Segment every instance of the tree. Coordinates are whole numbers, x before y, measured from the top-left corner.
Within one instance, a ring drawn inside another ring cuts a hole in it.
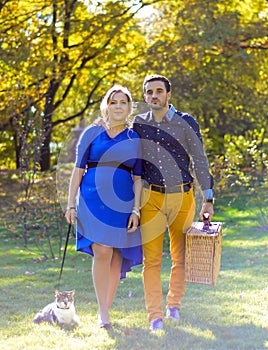
[[[263,137],[267,137],[268,128],[267,91],[268,64],[267,53],[268,48],[267,27],[267,21],[268,11],[266,1],[262,0],[242,2],[234,0],[214,1],[187,0],[182,1],[163,1],[156,6],[156,18],[152,20],[149,28],[148,39],[153,43],[145,64],[148,72],[160,72],[170,77],[173,87],[173,99],[181,109],[189,112],[198,117],[203,129],[209,131],[209,135],[213,142],[213,152],[218,155],[224,152],[223,139],[226,132],[235,135],[244,135],[250,129],[265,127],[266,133]]]
[[[34,119],[39,118],[42,124],[42,142],[40,152],[40,162],[41,170],[48,170],[50,166],[50,147],[52,131],[55,126],[81,116],[92,106],[98,104],[105,89],[141,57],[144,49],[144,39],[138,29],[134,14],[147,3],[142,1],[130,1],[126,4],[120,1],[90,2],[74,0],[44,0],[37,2],[12,0],[1,4],[1,53],[3,58],[1,62],[0,70],[4,73],[0,89],[3,97],[0,107],[1,115],[1,129],[11,131],[16,142],[16,148],[17,154],[22,149],[19,125],[25,129],[34,108]],[[62,116],[60,110],[68,110],[67,115]]]
[[[1,75],[0,128],[3,132],[1,136],[0,149],[7,159],[12,157],[8,146],[12,139],[19,155],[25,140],[33,140],[32,125],[39,125],[42,131],[38,138],[43,144],[40,150],[42,171],[50,167],[50,149],[52,137],[56,140],[82,117],[93,118],[104,91],[114,82],[125,83],[140,98],[140,90],[143,77],[149,72],[159,72],[170,77],[173,87],[173,101],[181,110],[185,110],[197,117],[203,130],[210,137],[209,150],[214,155],[224,154],[224,134],[245,135],[248,130],[264,128],[263,141],[267,138],[268,122],[267,100],[268,64],[267,51],[268,47],[266,25],[268,12],[265,0],[242,2],[238,0],[203,1],[199,0],[146,0],[115,1],[43,0],[33,3],[29,1],[9,0],[0,2]],[[146,4],[154,4],[155,12],[140,22],[134,15]],[[21,157],[17,157],[17,167]]]

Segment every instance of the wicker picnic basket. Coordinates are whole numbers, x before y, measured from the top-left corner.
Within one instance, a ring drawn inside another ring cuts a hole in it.
[[[194,222],[186,233],[186,245],[185,266],[186,282],[211,285],[215,286],[217,277],[220,270],[222,235],[222,223],[218,222],[213,222]]]

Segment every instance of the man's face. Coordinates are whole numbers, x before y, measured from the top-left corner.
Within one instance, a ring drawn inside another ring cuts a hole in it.
[[[148,82],[145,86],[144,98],[145,102],[149,105],[152,110],[159,110],[168,108],[168,103],[170,99],[171,95],[171,92],[167,92],[166,89],[164,82],[160,81],[151,81],[153,82]]]

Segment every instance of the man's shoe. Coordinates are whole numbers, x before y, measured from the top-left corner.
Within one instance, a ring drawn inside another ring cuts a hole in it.
[[[164,326],[163,321],[161,318],[156,318],[158,319],[155,319],[150,322],[150,326],[149,328],[152,333],[154,333],[161,330],[164,330]]]
[[[166,318],[168,318],[172,319],[177,322],[179,322],[180,319],[179,308],[175,307],[169,307],[171,308],[167,308],[166,313]]]

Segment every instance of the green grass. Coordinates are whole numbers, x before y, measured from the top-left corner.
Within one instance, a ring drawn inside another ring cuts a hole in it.
[[[224,231],[221,268],[216,287],[188,283],[181,310],[181,322],[177,324],[166,321],[166,331],[157,335],[148,333],[148,323],[144,303],[141,266],[135,268],[125,280],[121,281],[111,313],[113,329],[109,332],[98,328],[96,324],[97,306],[91,276],[91,258],[83,254],[75,252],[73,237],[70,242],[63,273],[61,289],[76,289],[75,306],[82,323],[75,329],[62,329],[56,325],[40,324],[33,324],[32,319],[38,310],[53,300],[54,291],[58,280],[61,263],[60,259],[35,262],[40,255],[34,245],[25,250],[22,239],[12,238],[2,226],[0,230],[0,269],[1,273],[0,296],[0,348],[4,350],[17,349],[35,350],[44,349],[94,349],[115,349],[134,350],[139,349],[210,350],[259,350],[268,349],[268,326],[267,307],[268,297],[267,262],[267,227],[259,225],[257,209],[246,204],[246,197],[235,200],[229,206],[230,198],[226,197],[218,201],[214,221],[224,221]],[[169,253],[163,255],[163,295],[167,294],[170,265]]]

